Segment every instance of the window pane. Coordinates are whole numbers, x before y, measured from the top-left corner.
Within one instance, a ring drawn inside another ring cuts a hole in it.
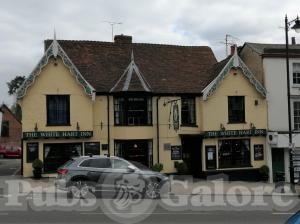
[[[1,137],[9,137],[9,121],[2,121],[1,128]]]
[[[181,101],[181,121],[183,125],[192,125],[196,123],[195,106],[195,98],[182,98]]]
[[[69,111],[69,96],[63,95],[48,95],[47,98],[47,118],[48,124],[59,125],[69,124],[69,116],[70,118]]]
[[[244,96],[229,96],[228,99],[228,106],[229,122],[234,123],[245,122],[245,115],[244,100]]]
[[[113,162],[113,168],[116,169],[126,169],[130,164],[125,161],[117,159],[114,159]]]
[[[36,159],[38,158],[38,154],[39,150],[38,143],[27,143],[27,148],[26,146],[27,152],[26,150],[27,158],[27,163],[31,163],[32,162]]]
[[[294,104],[294,129],[298,131],[299,129],[300,131],[300,102],[294,102],[293,106]]]
[[[85,148],[84,146],[85,150],[83,151],[85,151],[85,155],[100,155],[100,142],[85,142],[84,144]]]
[[[89,166],[89,167],[98,168],[111,168],[111,164],[110,159],[106,158],[101,158],[99,159],[91,159]]]
[[[250,143],[249,139],[232,139],[228,140],[223,140],[219,141],[219,167],[222,168],[246,167],[251,165],[250,158]]]

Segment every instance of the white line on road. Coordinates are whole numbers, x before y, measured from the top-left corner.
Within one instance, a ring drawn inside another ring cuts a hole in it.
[[[293,215],[296,213],[290,212],[274,212],[271,214],[276,215]]]
[[[22,169],[20,168],[18,169],[14,172],[12,176],[16,176],[16,174]]]
[[[151,215],[192,215],[213,214],[212,212],[206,212],[194,213],[196,212],[192,213],[180,213],[168,212],[154,213],[156,212],[150,213],[152,212],[148,213],[142,213],[130,212],[132,213],[127,213],[125,214],[137,215],[144,215],[142,214]],[[119,214],[123,214],[125,213],[119,212],[121,213],[115,212],[116,213],[111,212],[113,213],[96,212],[88,212],[84,213],[80,213],[80,214],[85,215],[98,215],[109,214],[113,214],[117,215]]]

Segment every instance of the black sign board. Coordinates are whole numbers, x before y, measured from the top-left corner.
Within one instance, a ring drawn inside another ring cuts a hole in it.
[[[206,169],[208,170],[212,169],[216,169],[216,146],[212,145],[213,146],[205,146],[206,154]]]
[[[93,131],[42,131],[38,132],[23,132],[23,139],[39,139],[44,138],[42,139],[55,138],[89,138],[93,136]]]
[[[259,145],[254,145],[254,160],[256,161],[260,160],[264,160],[264,146],[261,144],[257,144]]]
[[[180,146],[171,146],[171,160],[181,160],[182,158],[182,147]]]
[[[216,131],[210,131],[204,132],[204,138],[209,138],[226,137],[240,137],[257,136],[266,136],[266,129],[247,129],[243,130],[234,130]]]

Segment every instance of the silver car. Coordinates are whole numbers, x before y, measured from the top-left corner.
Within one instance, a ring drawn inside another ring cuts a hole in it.
[[[136,162],[130,162],[121,158],[112,156],[113,157],[105,156],[84,156],[72,159],[58,169],[58,176],[55,182],[55,184],[58,189],[67,191],[71,197],[84,198],[90,193],[102,192],[112,192],[113,194],[117,194],[121,192],[125,192],[137,193],[145,197],[153,199],[158,198],[164,194],[168,194],[170,191],[170,183],[167,175],[153,171],[141,164]]]

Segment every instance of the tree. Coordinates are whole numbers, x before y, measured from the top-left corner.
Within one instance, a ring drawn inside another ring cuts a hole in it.
[[[25,79],[25,76],[17,76],[9,82],[7,82],[8,88],[9,88],[8,93],[10,95],[12,95],[16,93],[17,89],[21,86]]]

